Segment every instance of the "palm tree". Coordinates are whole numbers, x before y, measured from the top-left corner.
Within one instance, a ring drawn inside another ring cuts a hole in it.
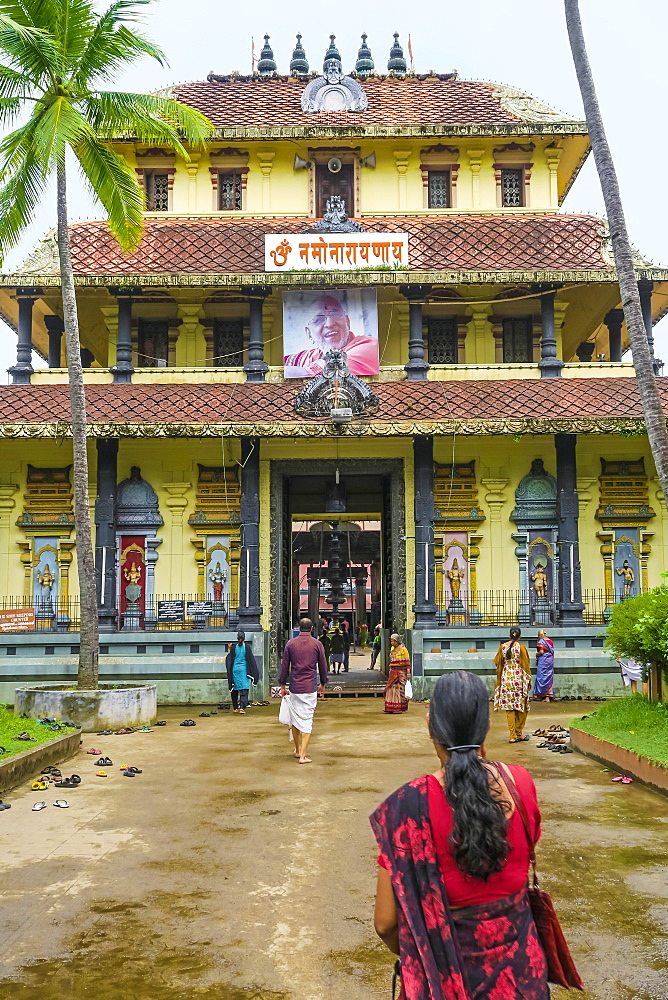
[[[0,65],[0,117],[5,124],[18,121],[18,126],[0,142],[0,244],[5,249],[15,245],[34,215],[50,177],[55,173],[57,196],[57,230],[72,419],[75,521],[81,628],[78,688],[91,689],[98,686],[99,637],[95,573],[90,519],[86,441],[86,412],[75,289],[70,253],[67,201],[67,155],[73,154],[88,185],[108,214],[110,230],[124,251],[135,249],[141,237],[144,200],[133,168],[106,143],[120,134],[172,147],[186,160],[190,159],[185,145],[201,145],[214,129],[203,115],[178,103],[160,97],[97,89],[117,71],[146,55],[165,65],[164,53],[133,26],[140,18],[140,8],[152,0],[117,0],[102,15],[97,13],[91,0],[0,0],[0,50],[5,65]]]
[[[652,454],[666,502],[668,503],[668,436],[665,416],[662,409],[642,313],[633,260],[633,253],[628,235],[616,171],[604,127],[587,53],[577,0],[565,0],[566,21],[571,49],[582,98],[588,131],[599,176],[611,235],[612,246],[624,313],[630,340],[633,361]]]

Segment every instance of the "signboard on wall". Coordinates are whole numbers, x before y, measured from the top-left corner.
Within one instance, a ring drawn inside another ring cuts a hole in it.
[[[356,271],[362,269],[407,269],[409,264],[407,233],[363,233],[293,234],[265,234],[265,272],[307,271],[321,270],[330,271]]]
[[[213,614],[213,601],[200,600],[202,601],[188,601],[186,607],[187,617],[211,617]]]
[[[185,603],[182,599],[172,601],[157,601],[157,621],[164,623],[182,623],[185,618]]]
[[[284,377],[289,378],[309,378],[322,372],[325,365],[325,356],[331,349],[344,352],[349,372],[359,376],[379,374],[379,362],[377,300],[375,289],[342,289],[285,291],[283,297],[283,323]]]
[[[0,633],[30,631],[35,629],[35,610],[33,606],[32,608],[14,609],[0,611]]]

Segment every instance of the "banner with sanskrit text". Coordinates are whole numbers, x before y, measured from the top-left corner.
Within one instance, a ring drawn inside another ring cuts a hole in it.
[[[408,269],[408,237],[406,233],[367,233],[295,234],[265,234],[265,272],[312,271],[321,270],[332,271],[352,271],[364,269]]]

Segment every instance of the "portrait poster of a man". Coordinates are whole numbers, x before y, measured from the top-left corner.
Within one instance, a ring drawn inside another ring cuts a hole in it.
[[[309,378],[322,372],[328,350],[339,350],[345,353],[349,371],[357,376],[378,374],[379,366],[377,302],[375,289],[336,289],[324,291],[285,291],[283,299],[284,374],[286,378]]]

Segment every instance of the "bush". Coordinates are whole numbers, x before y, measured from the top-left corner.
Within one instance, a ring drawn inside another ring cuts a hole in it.
[[[628,599],[613,607],[607,629],[605,645],[616,657],[629,658],[643,665],[645,672],[650,664],[656,664],[662,668],[667,679],[668,657],[668,586],[661,585],[644,594]]]

